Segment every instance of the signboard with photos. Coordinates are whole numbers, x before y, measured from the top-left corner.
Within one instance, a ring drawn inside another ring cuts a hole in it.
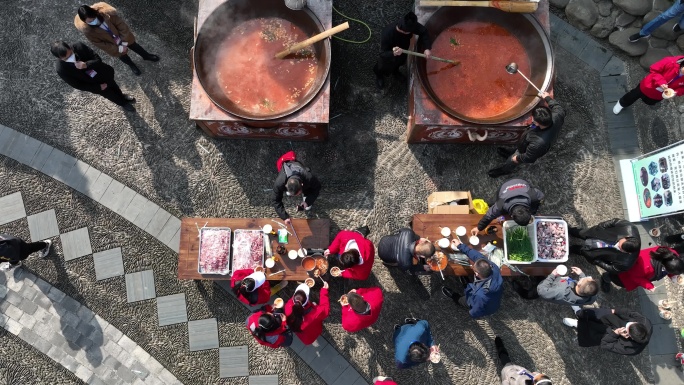
[[[636,192],[635,197],[638,201],[639,212],[642,219],[651,218],[679,213],[684,211],[684,141],[681,141],[631,160],[633,180]]]

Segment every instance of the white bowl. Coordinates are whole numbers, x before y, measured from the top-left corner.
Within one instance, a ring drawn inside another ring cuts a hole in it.
[[[451,233],[451,229],[447,227],[443,227],[440,232],[443,237],[448,237]]]
[[[273,258],[269,258],[265,260],[265,266],[270,269],[271,267],[272,269],[275,265],[275,262]]]
[[[262,230],[265,234],[269,234],[271,233],[273,229],[271,225],[269,224],[267,224],[263,226]]]
[[[463,226],[459,226],[456,230],[456,235],[461,236],[465,236],[467,232],[467,229]]]
[[[472,245],[478,245],[480,242],[479,237],[475,236],[471,236],[469,239],[469,243]]]
[[[298,253],[297,250],[290,250],[288,253],[288,257],[293,260],[297,258],[298,257]]]
[[[561,276],[563,276],[567,274],[568,270],[567,266],[561,264],[556,267],[556,272]]]
[[[307,252],[306,249],[299,249],[297,252],[299,257],[302,258],[306,257],[307,256]]]
[[[450,242],[447,238],[443,238],[438,241],[438,245],[439,247],[444,249],[449,247]]]

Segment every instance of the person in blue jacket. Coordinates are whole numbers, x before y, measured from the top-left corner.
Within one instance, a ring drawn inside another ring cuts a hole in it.
[[[428,361],[431,353],[437,350],[432,337],[429,324],[426,320],[419,320],[407,318],[403,326],[395,325],[394,327],[395,361],[399,369],[405,369],[419,364]]]
[[[464,296],[459,295],[452,290],[445,286],[442,289],[443,294],[448,297],[453,299],[456,304],[469,309],[471,317],[476,318],[493,314],[499,309],[503,292],[503,282],[499,267],[490,261],[480,253],[463,244],[457,236],[452,241],[452,246],[457,246],[458,250],[467,255],[471,261],[475,276],[474,282],[467,284]]]

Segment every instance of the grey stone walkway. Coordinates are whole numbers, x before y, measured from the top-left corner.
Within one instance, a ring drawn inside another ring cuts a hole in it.
[[[62,243],[65,262],[92,254],[97,280],[125,275],[128,303],[156,299],[159,326],[177,323],[188,323],[189,350],[219,349],[219,378],[248,376],[250,383],[278,384],[278,376],[249,376],[249,365],[247,361],[238,356],[249,348],[245,346],[231,347],[219,347],[217,319],[188,320],[184,294],[180,293],[169,296],[156,298],[153,271],[149,270],[125,274],[121,252],[119,248],[92,253],[88,231],[85,227],[60,235],[54,209],[28,217],[31,239],[35,241],[59,235]],[[178,253],[180,234],[180,220],[144,197],[93,167],[50,146],[10,128],[0,125],[0,153],[60,181],[96,201],[145,231],[174,251]],[[301,357],[328,385],[362,385],[367,383],[354,367],[322,336],[313,344],[305,347],[296,337],[291,350]],[[92,332],[86,323],[78,323],[76,318],[75,324],[64,330],[54,329],[55,339],[79,341],[92,348],[92,355],[99,354],[101,362],[109,363],[125,375],[133,369],[130,365],[136,364],[136,376],[152,372],[136,361],[118,359],[121,351],[116,348],[116,341],[110,343],[115,354],[103,354],[96,343],[88,344],[86,337]],[[27,217],[20,192],[0,198],[0,225]],[[86,376],[100,380],[99,373],[103,370],[95,366],[81,368],[61,360],[61,351],[53,351],[49,356],[82,378]],[[7,323],[22,338],[17,328],[23,314],[15,313],[20,317]],[[24,339],[41,351],[47,346],[36,346],[37,339]],[[154,383],[156,377],[147,376],[144,383]],[[31,309],[35,306],[26,300],[21,302]],[[94,315],[89,318],[96,324],[99,316]],[[127,347],[136,344],[124,336],[127,340]],[[81,305],[70,299],[74,308]],[[165,368],[161,373],[173,376]],[[177,382],[174,376],[173,382],[165,381],[166,385]],[[93,312],[81,306],[82,312]],[[232,291],[228,288],[227,292],[232,296]],[[224,290],[227,282],[222,282]]]
[[[7,330],[74,373],[80,379],[89,384],[181,384],[178,380],[154,358],[122,332],[92,311],[47,282],[20,268],[0,274],[0,298],[4,299],[0,307],[0,324]]]
[[[604,116],[607,130],[625,216],[628,217],[625,193],[622,184],[620,160],[634,158],[642,155],[638,142],[638,137],[632,109],[627,109],[617,116],[612,112],[612,108],[620,97],[629,91],[624,62],[584,33],[552,14],[551,19],[552,32],[551,40],[564,49],[571,53],[597,71],[600,77],[604,103]],[[640,311],[654,324],[653,333],[648,347],[655,384],[671,385],[684,383],[684,376],[675,364],[674,356],[677,351],[677,334],[668,321],[661,319],[658,314],[658,301],[667,297],[667,291],[663,279],[655,284],[656,290],[651,293],[639,287]],[[643,246],[659,244],[647,233],[651,226],[646,222],[638,225]]]

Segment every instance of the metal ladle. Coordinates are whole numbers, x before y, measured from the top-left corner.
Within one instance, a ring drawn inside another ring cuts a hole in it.
[[[286,6],[291,9],[294,10],[302,10],[307,4],[307,0],[284,0]]]
[[[539,94],[543,93],[542,92],[539,88],[534,85],[523,73],[518,70],[518,66],[517,63],[513,62],[504,67],[509,74],[513,74],[517,73],[521,75],[534,89],[538,91]]]

